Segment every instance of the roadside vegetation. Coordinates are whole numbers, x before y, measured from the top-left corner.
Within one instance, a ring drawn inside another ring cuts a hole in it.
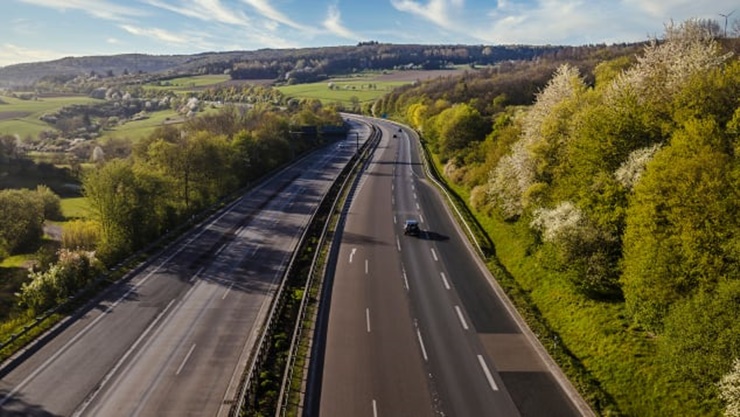
[[[79,170],[30,160],[23,142],[12,136],[0,136],[0,176],[6,189],[0,191],[0,272],[3,281],[0,290],[0,318],[5,324],[0,329],[0,343],[38,317],[62,305],[82,290],[95,286],[107,268],[113,266],[214,206],[231,193],[249,186],[271,171],[332,139],[320,134],[322,127],[341,128],[343,122],[336,110],[313,100],[271,104],[256,101],[249,109],[235,105],[226,105],[202,112],[179,123],[162,125],[135,141],[112,138],[93,147],[86,168]],[[297,134],[302,126],[315,126],[320,130],[315,134]],[[48,188],[45,183],[53,184],[55,190]]]
[[[447,181],[464,198],[495,244],[495,256],[488,261],[534,328],[599,415],[655,416],[678,415],[737,415],[740,344],[740,253],[737,246],[740,161],[737,156],[740,137],[740,65],[737,39],[713,38],[710,21],[691,21],[667,26],[665,36],[632,53],[555,64],[545,79],[541,76],[544,66],[532,67],[527,78],[522,71],[428,82],[396,90],[373,105],[374,114],[394,114],[419,131]]]

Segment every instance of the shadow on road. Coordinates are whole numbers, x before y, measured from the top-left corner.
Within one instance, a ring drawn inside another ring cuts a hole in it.
[[[6,390],[0,390],[0,401],[5,401],[0,408],[0,416],[5,417],[61,417],[58,415],[50,412],[37,405],[25,402],[19,394],[14,394],[9,398],[6,397],[12,393]]]

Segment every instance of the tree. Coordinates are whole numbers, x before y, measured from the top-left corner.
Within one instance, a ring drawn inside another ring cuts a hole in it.
[[[63,216],[61,208],[61,201],[58,195],[57,195],[48,187],[44,185],[37,185],[36,192],[43,205],[44,214],[44,218],[50,220],[62,220],[64,216]]]
[[[673,378],[691,382],[695,388],[697,397],[705,404],[717,403],[721,392],[717,384],[733,365],[733,361],[740,356],[740,323],[737,319],[740,315],[740,280],[723,280],[717,287],[710,290],[702,290],[678,302],[672,306],[665,322],[665,330],[659,346]]]
[[[437,131],[439,136],[439,148],[440,156],[444,159],[451,157],[474,142],[482,141],[488,133],[487,129],[489,124],[480,114],[476,109],[466,104],[458,104],[443,111],[436,116]]]
[[[622,283],[628,308],[638,322],[654,330],[659,330],[664,316],[673,303],[699,290],[712,288],[721,277],[737,276],[740,257],[736,245],[730,244],[740,231],[740,224],[737,218],[740,185],[731,173],[731,161],[723,135],[712,120],[702,121],[696,120],[689,123],[672,137],[670,144],[657,151],[640,181],[635,187],[628,211],[625,235]]]
[[[93,215],[101,227],[101,240],[99,248],[101,258],[107,263],[118,260],[132,251],[136,225],[132,223],[133,213],[136,209],[136,187],[133,169],[130,162],[122,160],[114,160],[87,174],[83,181],[83,192],[88,199]]]
[[[59,261],[43,272],[31,272],[29,276],[30,281],[23,284],[19,296],[20,304],[29,308],[36,313],[40,313],[62,302],[90,283],[103,269],[102,265],[97,259],[94,253],[80,250],[73,251],[62,249],[59,253]]]
[[[43,235],[44,209],[44,204],[38,193],[28,190],[11,190],[0,190],[0,258],[24,250],[33,250],[38,246]]]

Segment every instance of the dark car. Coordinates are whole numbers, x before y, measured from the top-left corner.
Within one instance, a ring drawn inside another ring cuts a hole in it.
[[[405,221],[404,228],[404,234],[406,235],[417,236],[420,234],[420,230],[419,226],[418,221],[411,219]]]

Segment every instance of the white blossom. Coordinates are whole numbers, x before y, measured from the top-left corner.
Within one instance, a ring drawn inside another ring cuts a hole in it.
[[[653,157],[656,151],[660,148],[660,144],[655,144],[655,145],[635,150],[628,157],[614,173],[616,179],[626,188],[631,190],[636,185],[645,169],[646,165]]]
[[[725,417],[740,417],[740,359],[735,359],[734,361],[732,370],[722,378],[718,384],[720,394],[720,398],[725,402]]]

